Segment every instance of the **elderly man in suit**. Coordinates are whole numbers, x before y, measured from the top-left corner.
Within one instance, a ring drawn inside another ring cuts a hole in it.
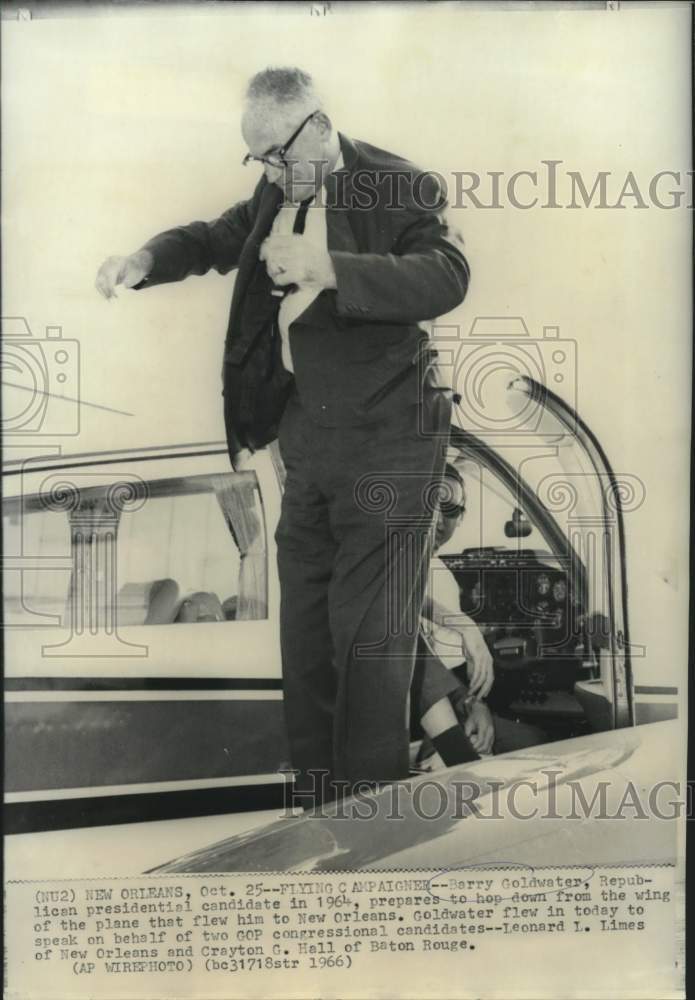
[[[297,790],[307,806],[350,790],[359,783],[398,780],[408,775],[408,697],[434,517],[433,487],[443,470],[451,407],[451,390],[437,383],[435,359],[420,323],[458,307],[467,290],[469,273],[459,240],[444,221],[445,196],[435,178],[401,158],[336,131],[309,76],[297,68],[264,69],[248,83],[241,130],[249,151],[243,162],[259,164],[264,172],[252,195],[211,222],[196,222],[161,233],[131,256],[107,258],[98,273],[97,288],[109,298],[117,284],[139,289],[216,269],[221,275],[237,268],[225,347],[223,371],[226,428],[232,465],[241,468],[248,453],[277,437],[287,476],[277,537],[281,591],[281,638],[286,719]]]

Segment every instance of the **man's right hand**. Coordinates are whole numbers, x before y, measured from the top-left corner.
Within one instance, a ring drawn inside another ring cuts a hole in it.
[[[96,288],[106,300],[116,297],[115,287],[120,284],[127,288],[131,288],[143,281],[151,271],[154,260],[150,251],[144,249],[128,256],[111,256],[104,261],[98,271],[96,281]]]

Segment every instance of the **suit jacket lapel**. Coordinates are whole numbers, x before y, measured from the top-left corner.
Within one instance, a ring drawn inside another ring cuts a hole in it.
[[[329,251],[338,251],[357,252],[358,248],[350,221],[350,207],[353,195],[352,174],[357,156],[356,150],[348,138],[339,133],[344,166],[327,177],[325,183],[326,224],[327,228],[327,245]]]
[[[271,230],[273,221],[282,201],[282,192],[275,184],[267,184],[262,194],[256,219],[252,230],[245,243],[239,259],[238,270],[234,288],[230,312],[230,327],[236,322],[249,282],[258,262],[258,255],[261,244]]]

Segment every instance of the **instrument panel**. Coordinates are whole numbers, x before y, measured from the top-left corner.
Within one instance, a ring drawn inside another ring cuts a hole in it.
[[[459,587],[461,610],[476,622],[483,634],[494,659],[495,683],[489,701],[499,708],[509,708],[510,704],[538,707],[544,705],[550,711],[559,694],[572,692],[575,682],[585,671],[584,614],[580,603],[572,589],[572,578],[559,558],[550,553],[528,549],[511,551],[503,548],[466,549],[458,555],[440,555],[442,560],[455,577]]]
[[[472,549],[459,554],[441,557],[456,579],[460,590],[461,609],[486,630],[490,628],[516,631],[519,627],[539,629],[553,633],[553,646],[561,640],[563,631],[568,641],[575,636],[581,609],[571,590],[568,574],[557,558],[549,554],[526,550],[511,552],[501,549]]]

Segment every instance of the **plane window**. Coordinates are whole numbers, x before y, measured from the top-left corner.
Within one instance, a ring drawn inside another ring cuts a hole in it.
[[[518,506],[519,502],[495,474],[474,460],[460,458],[453,463],[465,482],[465,513],[455,530],[439,551],[440,555],[456,554],[468,549],[492,547],[502,547],[513,550],[527,548],[538,549],[548,547],[535,524],[525,520],[528,529],[515,535],[510,528],[518,515],[524,516]]]
[[[5,625],[11,627],[37,627],[60,626],[63,622],[69,598],[72,565],[69,522],[65,511],[53,510],[19,499],[5,501],[3,505],[3,546],[4,550],[3,573],[3,609]]]
[[[4,577],[7,624],[24,627],[69,624],[73,620],[110,622],[115,607],[117,627],[250,620],[267,618],[267,560],[265,522],[257,479],[252,472],[139,482],[134,502],[113,506],[113,487],[83,489],[70,509],[48,496],[6,502],[3,512],[5,537],[16,557]],[[91,602],[107,602],[103,613],[85,606]]]

